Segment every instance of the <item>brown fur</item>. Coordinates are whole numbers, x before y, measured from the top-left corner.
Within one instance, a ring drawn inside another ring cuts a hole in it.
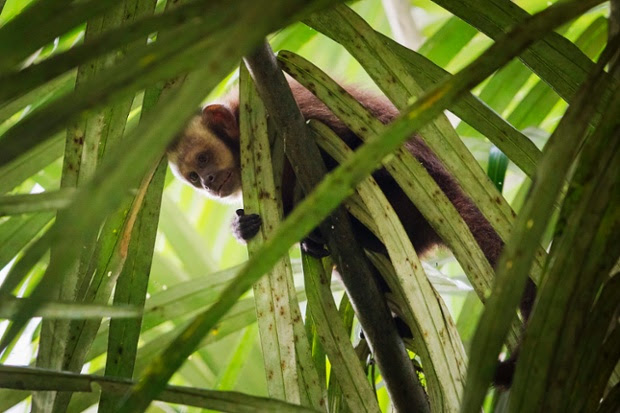
[[[167,153],[171,169],[175,175],[188,184],[214,198],[225,199],[239,193],[241,185],[239,154],[238,127],[225,135],[223,130],[213,130],[210,123],[214,122],[207,115],[209,106],[189,121],[186,127],[177,139],[169,146]],[[230,119],[238,125],[237,119],[226,109],[230,116]],[[197,179],[192,180],[192,174]],[[221,122],[219,116],[217,121]]]
[[[228,95],[225,105],[229,110],[230,118],[226,128],[221,127],[221,116],[214,117],[218,123],[214,125],[213,116],[208,116],[210,106],[206,107],[201,115],[195,116],[168,151],[168,156],[174,172],[182,179],[211,196],[218,198],[226,198],[240,190],[238,131],[226,133],[221,130],[231,130],[230,119],[238,125],[239,113],[238,91]],[[462,216],[491,265],[495,266],[503,245],[502,241],[475,205],[463,192],[429,148],[416,136],[405,142],[405,148],[418,159],[444,192]],[[397,213],[416,250],[422,254],[442,241],[390,175],[383,168],[372,174]],[[326,124],[333,130],[354,150],[362,141],[316,97],[295,81],[290,81],[291,88],[301,111],[306,119],[316,119]],[[388,123],[398,116],[398,111],[385,97],[351,88],[349,92],[383,123]],[[224,176],[231,170],[235,170],[234,189],[231,193],[219,193],[198,182],[189,182],[188,173],[193,170],[198,171],[203,182],[213,169],[225,171]],[[295,179],[291,165],[285,165],[282,187],[285,213],[289,213],[293,207]],[[355,229],[365,247],[376,249],[378,242],[362,225],[356,222]],[[197,154],[206,152],[213,155],[210,161],[211,169],[198,166]],[[328,169],[336,168],[336,164],[329,156],[324,156]],[[217,114],[221,115],[221,105],[211,105],[217,109]]]
[[[454,179],[450,176],[441,163],[428,147],[419,138],[415,137],[406,142],[405,148],[418,159],[451,201],[464,219],[491,265],[495,265],[503,245],[501,240],[475,205],[462,191]],[[441,240],[392,177],[383,168],[373,175],[398,215],[417,252],[422,254],[434,246],[442,244]],[[317,98],[297,82],[291,82],[291,87],[296,100],[305,119],[315,119],[324,123],[337,133],[353,150],[363,142]],[[399,114],[396,108],[384,97],[353,88],[348,88],[350,93],[384,124],[391,122]],[[292,191],[295,182],[283,183],[285,213],[289,213],[293,206]],[[370,232],[356,222],[356,232],[366,238],[361,240],[366,247],[372,248],[376,245],[377,239],[370,239]],[[238,117],[239,105],[238,99],[234,96],[228,101],[232,110]],[[337,165],[330,158],[325,157],[328,169],[332,169]],[[292,168],[287,168],[288,173],[286,178],[292,176]]]
[[[238,92],[229,95],[226,106],[218,105],[207,106],[202,113],[194,117],[178,138],[168,149],[168,156],[173,170],[180,178],[211,196],[218,198],[229,198],[239,193],[241,187],[238,138],[239,106]],[[426,169],[456,208],[470,229],[474,237],[491,265],[495,267],[503,246],[502,241],[475,205],[463,192],[455,180],[450,176],[436,156],[417,136],[405,142],[405,147]],[[385,169],[379,169],[373,175],[400,219],[414,247],[419,254],[423,254],[435,245],[441,245],[442,241],[410,200]],[[324,123],[337,133],[353,150],[363,142],[319,100],[311,93],[296,82],[291,81],[290,85],[299,107],[305,119],[315,119]],[[351,88],[350,93],[385,125],[398,116],[398,111],[386,98]],[[285,214],[289,214],[294,205],[295,178],[291,164],[285,163],[283,174],[282,193]],[[365,248],[382,251],[383,247],[377,238],[357,220],[353,219],[354,229],[357,238]],[[496,373],[495,384],[501,387],[510,387],[517,356],[516,352],[512,357],[499,365]],[[521,311],[526,321],[529,317],[536,291],[535,286],[530,280],[521,301]],[[251,223],[246,230],[252,232],[258,229],[260,219],[250,218]],[[331,170],[337,166],[334,160],[323,153],[326,166]],[[311,242],[321,238],[317,230],[309,236]],[[200,160],[200,154],[209,154],[209,163]],[[194,178],[199,177],[199,181],[190,182],[190,176],[193,172]]]

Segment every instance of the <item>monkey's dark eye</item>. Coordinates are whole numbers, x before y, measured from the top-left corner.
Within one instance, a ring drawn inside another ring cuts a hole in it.
[[[197,155],[196,159],[198,163],[198,165],[203,166],[208,162],[209,158],[209,156],[207,152],[202,152]]]
[[[194,184],[198,183],[199,179],[199,175],[195,172],[191,172],[188,176],[188,180],[192,183]]]

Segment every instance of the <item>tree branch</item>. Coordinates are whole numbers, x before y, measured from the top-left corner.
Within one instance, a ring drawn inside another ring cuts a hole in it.
[[[429,407],[426,395],[416,375],[401,338],[398,334],[385,300],[376,283],[370,265],[361,248],[355,239],[347,212],[341,206],[334,211],[330,218],[324,221],[320,226],[323,235],[327,237],[329,249],[336,263],[343,282],[381,372],[392,401],[397,411],[429,412]],[[278,65],[269,44],[265,42],[255,52],[244,59],[273,122],[279,129],[278,137],[284,140],[285,152],[304,191],[308,193],[318,184],[326,173],[326,169],[317,146],[312,139],[286,80]]]

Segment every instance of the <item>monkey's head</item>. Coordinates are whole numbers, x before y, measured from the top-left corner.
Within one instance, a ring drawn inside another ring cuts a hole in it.
[[[201,113],[193,117],[180,135],[169,147],[167,153],[170,166],[175,175],[185,182],[213,198],[223,199],[237,195],[241,188],[241,181],[239,151],[239,128],[236,116],[228,107],[220,104],[213,104],[205,107]]]

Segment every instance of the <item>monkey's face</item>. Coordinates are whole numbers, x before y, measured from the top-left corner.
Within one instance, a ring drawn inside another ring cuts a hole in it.
[[[213,198],[227,198],[238,194],[241,188],[241,180],[239,158],[239,130],[236,118],[229,109],[221,105],[210,105],[205,108],[201,114],[192,118],[178,140],[168,149],[168,156],[170,167],[177,177]]]

